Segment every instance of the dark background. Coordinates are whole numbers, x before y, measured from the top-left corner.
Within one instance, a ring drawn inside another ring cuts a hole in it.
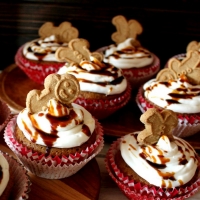
[[[90,43],[90,49],[93,51],[100,47],[113,43],[111,39],[111,34],[115,32],[116,28],[111,23],[112,18],[117,15],[123,15],[128,19],[135,19],[139,21],[143,27],[143,32],[138,38],[143,46],[155,53],[161,60],[161,68],[169,58],[176,54],[185,53],[187,44],[193,40],[200,41],[200,0],[119,0],[56,0],[24,0],[18,1],[0,0],[0,71],[14,62],[14,56],[18,47],[30,40],[38,38],[38,29],[45,22],[50,21],[57,25],[64,21],[68,21],[79,30],[79,37],[87,39]]]

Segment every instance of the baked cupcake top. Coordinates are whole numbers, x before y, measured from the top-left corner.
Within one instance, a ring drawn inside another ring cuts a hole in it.
[[[44,84],[44,90],[34,90],[30,91],[27,95],[26,104],[26,108],[22,110],[19,114],[17,118],[17,124],[19,128],[24,134],[26,138],[30,141],[40,145],[51,147],[64,148],[69,148],[79,146],[88,140],[92,134],[95,128],[95,121],[91,114],[81,106],[71,103],[77,98],[79,91],[79,84],[77,80],[73,75],[67,74],[60,75],[58,74],[51,74],[46,77]]]
[[[142,47],[140,43],[137,39],[137,35],[141,34],[143,29],[141,25],[138,21],[132,19],[128,21],[126,20],[124,16],[120,15],[117,16],[116,16],[112,19],[112,23],[116,26],[117,32],[113,33],[111,37],[115,44],[108,46],[104,52],[105,57],[104,58],[104,62],[109,63],[119,68],[124,69],[135,68],[139,68],[147,66],[153,63],[154,59],[154,57],[152,53],[143,47]]]
[[[176,114],[172,111],[168,110],[164,110],[160,112],[154,108],[150,108],[141,116],[140,120],[145,124],[145,129],[140,132],[136,132],[129,134],[125,136],[121,139],[120,148],[121,154],[124,160],[138,175],[144,179],[150,184],[160,187],[165,188],[172,188],[181,186],[187,183],[192,179],[196,172],[198,165],[198,159],[197,155],[191,145],[184,140],[180,138],[176,137],[172,135],[172,130],[177,126],[178,120]]]
[[[54,26],[52,22],[47,22],[41,26],[39,30],[39,34],[40,38],[34,40],[26,43],[23,48],[23,54],[27,59],[39,61],[51,61],[58,62],[55,57],[55,53],[58,47],[65,46],[67,46],[70,40],[78,37],[78,30],[74,27],[72,26],[70,22],[63,22],[57,27]]]
[[[168,67],[160,71],[157,75],[156,79],[153,79],[145,83],[143,87],[144,91],[144,96],[149,100],[155,104],[163,108],[172,110],[179,113],[200,113],[200,69],[198,66],[200,62],[200,56],[198,51],[188,51],[185,59],[181,60],[181,61],[175,58],[171,58],[168,63]]]
[[[10,177],[9,170],[9,166],[8,162],[5,157],[4,157],[2,153],[0,153],[0,196],[1,196],[5,189],[8,183]]]
[[[58,74],[63,74],[68,73],[74,75],[78,79],[80,86],[80,91],[85,91],[99,93],[109,95],[119,94],[126,90],[127,86],[127,81],[122,74],[121,70],[113,66],[114,65],[107,64],[102,61],[103,57],[101,53],[95,52],[90,52],[88,48],[89,48],[89,44],[87,40],[78,38],[70,41],[68,47],[60,47],[56,52],[56,56],[59,61],[64,61],[68,62],[58,71]]]

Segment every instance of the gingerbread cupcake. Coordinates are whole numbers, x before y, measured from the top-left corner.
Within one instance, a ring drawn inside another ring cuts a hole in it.
[[[70,22],[64,21],[66,22],[62,22],[57,28],[52,22],[47,22],[42,25],[39,30],[39,38],[32,41],[28,42],[20,47],[17,52],[15,56],[15,61],[18,66],[27,74],[29,78],[38,83],[43,84],[46,76],[50,74],[58,71],[60,67],[64,65],[64,63],[58,61],[55,57],[55,52],[57,48],[63,46],[67,46],[69,41],[73,39],[78,37],[79,32],[76,28],[72,26]]]
[[[106,47],[103,47],[97,50],[98,51],[103,52],[104,56],[104,62],[109,63],[113,65],[118,68],[122,69],[124,76],[130,81],[132,88],[136,88],[151,78],[159,71],[160,67],[160,61],[158,57],[153,53],[143,47],[137,39],[137,35],[142,33],[143,29],[140,23],[136,20],[132,19],[127,21],[123,15],[117,15],[112,20],[113,25],[117,28],[117,32],[113,33],[111,37],[115,44],[110,45]]]
[[[4,137],[7,144],[28,170],[38,176],[50,179],[58,179],[70,176],[77,172],[98,153],[99,153],[103,146],[103,131],[101,126],[95,118],[85,109],[79,105],[72,103],[79,93],[79,83],[73,75],[67,74],[60,75],[58,74],[51,74],[46,77],[44,85],[44,90],[32,90],[27,94],[26,107],[16,116],[9,122],[6,128]]]
[[[200,42],[194,41],[190,41],[192,42],[189,42],[186,48],[186,52],[185,53],[181,53],[174,56],[169,59],[166,64],[165,67],[168,67],[168,63],[171,58],[175,58],[179,60],[180,61],[181,61],[186,58],[186,56],[187,52],[192,51],[199,51],[200,53]]]
[[[150,108],[155,107],[161,110],[166,109],[172,110],[177,113],[179,121],[178,125],[174,131],[175,136],[184,137],[192,135],[200,131],[200,83],[199,79],[200,75],[200,69],[198,66],[200,62],[200,55],[198,51],[189,51],[186,58],[181,61],[175,58],[171,59],[168,64],[168,68],[161,70],[157,75],[156,79],[150,80],[140,87],[139,91],[136,97],[136,100],[141,111],[144,112]]]
[[[58,72],[58,74],[64,74],[66,73],[74,75],[78,80],[80,85],[80,92],[78,96],[74,102],[84,107],[94,116],[98,119],[102,119],[109,116],[127,104],[131,96],[131,89],[130,85],[127,80],[123,75],[121,70],[108,63],[104,63],[102,55],[98,52],[89,52],[89,44],[87,40],[83,39],[75,39],[70,41],[68,47],[63,47],[59,48],[56,52],[56,56],[58,60],[67,62]]]
[[[28,194],[30,191],[30,187],[31,183],[27,174],[27,171],[18,161],[8,154],[3,152],[0,152],[0,169],[1,173],[0,192],[0,199],[2,200],[15,199],[22,199],[24,200],[29,198]]]
[[[145,130],[134,132],[126,135],[114,142],[108,151],[106,158],[106,167],[109,173],[109,174],[119,187],[129,199],[157,199],[161,200],[172,199],[183,199],[192,196],[199,188],[200,179],[199,166],[200,168],[199,158],[192,146],[184,140],[178,137],[172,135],[172,130],[178,125],[178,120],[177,116],[173,111],[165,110],[160,111],[154,108],[150,108],[143,114],[142,114],[140,119],[145,125]]]

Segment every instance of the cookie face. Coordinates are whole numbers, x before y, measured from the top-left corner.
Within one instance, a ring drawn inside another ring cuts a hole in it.
[[[159,139],[162,135],[166,135],[170,140],[173,140],[172,130],[176,127],[178,123],[178,119],[176,114],[173,111],[169,110],[164,110],[160,112],[156,109],[154,108],[150,108],[152,109],[148,109],[140,118],[141,122],[145,124],[145,129],[139,133],[137,138],[138,142],[148,145],[148,144],[151,145],[157,143]]]
[[[159,81],[167,81],[171,79],[174,80],[180,77],[180,76],[184,76],[193,84],[200,84],[200,78],[199,80],[200,74],[200,68],[198,67],[200,63],[200,55],[198,51],[191,51],[187,52],[186,58],[181,61],[175,58],[170,59],[168,64],[168,68],[161,70],[157,75],[156,80]]]
[[[36,113],[40,111],[45,109],[49,100],[53,98],[55,98],[59,101],[64,104],[69,105],[76,99],[79,93],[80,89],[78,80],[72,75],[70,74],[65,74],[61,75],[57,74],[51,74],[46,77],[44,84],[44,89],[40,91],[41,90],[31,90],[27,95],[26,102],[26,106],[29,112],[32,113]]]
[[[118,32],[113,33],[111,37],[114,42],[118,44],[124,41],[128,38],[134,38],[136,41],[137,35],[138,35],[142,33],[143,29],[140,23],[136,20],[132,19],[128,21],[127,21],[125,17],[121,15],[117,15],[119,16],[115,16],[112,20],[113,25],[116,27],[117,31]]]
[[[87,40],[80,38],[76,38],[78,39],[74,39],[69,42],[68,47],[61,47],[57,49],[55,56],[58,61],[65,62],[74,62],[79,64],[82,61],[90,61],[90,56],[93,56],[97,58],[102,60],[102,54],[97,52],[95,52],[91,53],[89,50],[89,46],[90,46],[89,42]]]
[[[46,22],[41,26],[39,30],[39,34],[41,38],[45,38],[51,36],[51,35],[55,35],[58,41],[62,42],[66,42],[67,43],[73,39],[78,37],[79,34],[78,29],[72,26],[70,22],[63,22],[57,27],[51,22]]]

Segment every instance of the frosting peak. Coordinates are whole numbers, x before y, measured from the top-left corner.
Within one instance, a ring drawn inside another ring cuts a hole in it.
[[[49,102],[46,110],[38,112],[39,113],[30,114],[27,109],[27,108],[21,111],[17,119],[17,123],[20,129],[28,140],[41,145],[50,147],[67,148],[78,146],[87,141],[92,134],[95,128],[95,122],[91,114],[82,107],[76,104],[72,104],[72,108],[67,107],[58,101],[51,99]]]
[[[58,48],[59,47],[69,45],[66,43],[58,42],[58,41],[55,35],[52,35],[43,39],[41,38],[26,43],[23,49],[23,55],[27,58],[33,60],[51,61],[58,62],[55,56],[55,53]]]
[[[148,181],[149,183],[159,187],[170,188],[177,187],[187,183],[191,180],[195,173],[198,165],[198,161],[197,156],[193,148],[187,142],[180,138],[174,136],[174,141],[171,142],[168,137],[163,135],[159,140],[157,144],[153,145],[148,145],[144,146],[139,144],[136,139],[139,132],[136,132],[131,134],[124,136],[120,145],[121,154],[126,163],[141,177]]]
[[[105,51],[104,56],[105,54],[104,61],[104,62],[109,63],[119,68],[123,69],[134,68],[132,67],[138,68],[150,65],[153,61],[154,59],[152,53],[151,53],[146,49],[139,45],[139,43],[133,38],[129,38],[122,42],[117,45],[110,45]]]

